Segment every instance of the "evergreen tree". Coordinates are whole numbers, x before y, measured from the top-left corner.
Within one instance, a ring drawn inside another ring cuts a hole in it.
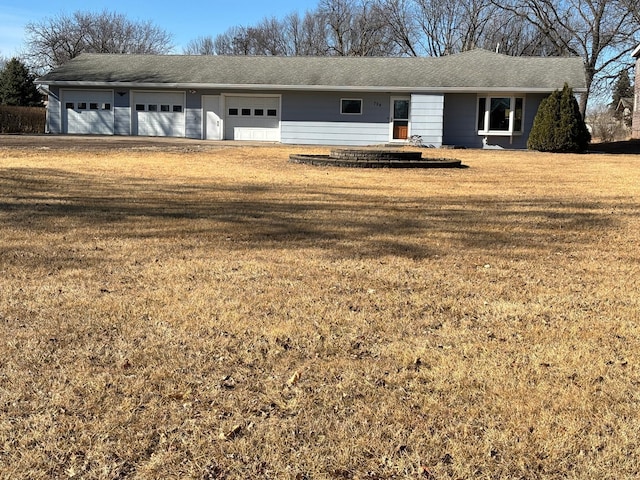
[[[0,72],[0,104],[19,106],[36,106],[41,104],[41,97],[36,88],[34,82],[35,78],[21,61],[15,57],[8,61]]]
[[[548,97],[542,101],[536,115],[532,129],[530,133],[527,145],[529,149],[550,152],[573,152],[578,153],[586,151],[591,138],[580,112],[578,103],[571,89],[566,83],[562,91],[555,91]]]
[[[634,98],[634,88],[632,84],[627,70],[623,68],[620,72],[618,76],[612,92],[612,101],[610,107],[614,117],[619,121],[624,121],[627,126],[631,128],[631,115],[624,118],[624,109],[618,110],[618,106],[621,99],[626,98]]]
[[[623,98],[629,98],[634,96],[634,89],[631,83],[629,75],[627,70],[625,69],[620,71],[615,84],[613,88],[612,96],[612,100],[611,106],[614,110],[618,107],[619,101]]]

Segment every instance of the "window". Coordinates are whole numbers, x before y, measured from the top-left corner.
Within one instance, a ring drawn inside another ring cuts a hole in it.
[[[90,103],[90,110],[97,110],[99,109],[98,104],[99,103]]]
[[[77,108],[79,110],[86,110],[87,108],[87,104],[84,102],[79,102]]]
[[[251,114],[251,109],[249,108],[244,108],[240,111],[242,112],[242,116],[250,116]]]
[[[237,116],[239,112],[240,111],[236,108],[229,108],[228,114],[230,115],[228,116]]]
[[[111,104],[109,103],[104,103],[102,107],[103,110],[111,110]]]
[[[264,109],[254,109],[254,116],[264,116]]]
[[[267,116],[272,117],[276,117],[277,115],[277,110],[275,109],[267,109]]]
[[[358,115],[362,114],[362,99],[341,99],[341,114],[346,115]]]
[[[73,109],[74,107],[74,103],[72,102],[68,102],[65,104],[65,108],[68,109]]]
[[[157,112],[158,109],[156,104],[149,104],[147,110],[150,112]]]
[[[160,111],[163,112],[170,112],[171,110],[171,109],[170,105],[168,105],[164,104],[160,106]]]
[[[135,109],[137,111],[145,111],[145,105],[143,104],[136,104]]]
[[[173,105],[173,112],[181,113],[182,111],[182,105]]]
[[[492,134],[495,135],[509,135],[521,133],[523,128],[524,97],[510,97],[504,96],[502,97],[478,97],[478,112],[477,123],[478,133],[482,135]]]

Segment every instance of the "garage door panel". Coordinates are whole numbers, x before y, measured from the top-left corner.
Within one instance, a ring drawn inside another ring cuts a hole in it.
[[[134,131],[136,135],[145,136],[164,136],[183,137],[185,130],[184,101],[184,92],[135,92],[133,96],[133,101]]]
[[[245,140],[280,141],[280,96],[226,96],[225,101],[225,139]]]
[[[75,134],[95,134],[112,135],[114,131],[113,92],[109,91],[74,90],[64,90],[62,93],[62,101],[63,129],[64,133]]]

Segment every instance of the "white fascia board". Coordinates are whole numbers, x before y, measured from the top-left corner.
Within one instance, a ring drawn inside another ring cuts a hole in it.
[[[489,93],[502,92],[525,93],[549,93],[562,88],[562,86],[555,88],[523,87],[515,88],[506,86],[502,87],[430,87],[412,86],[408,87],[388,86],[345,86],[323,85],[283,85],[261,84],[211,84],[189,83],[152,83],[130,82],[96,82],[74,81],[50,81],[46,84],[51,86],[68,87],[119,88],[143,89],[145,88],[207,90],[260,90],[283,91],[319,91],[364,92],[437,93],[471,93],[484,92]],[[575,93],[586,93],[586,88],[572,88]],[[37,81],[34,83],[46,83]]]
[[[633,51],[631,55],[632,57],[637,58],[640,56],[640,45],[638,45]]]

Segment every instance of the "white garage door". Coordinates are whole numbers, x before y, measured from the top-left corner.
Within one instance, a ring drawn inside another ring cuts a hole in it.
[[[280,96],[225,96],[225,138],[237,140],[280,141]]]
[[[132,104],[133,118],[133,131],[135,135],[146,136],[160,136],[181,137],[185,137],[185,122],[184,109],[185,96],[184,92],[134,92]]]
[[[112,135],[114,131],[113,98],[113,91],[71,90],[62,90],[62,110],[63,132],[71,134],[95,134]]]

